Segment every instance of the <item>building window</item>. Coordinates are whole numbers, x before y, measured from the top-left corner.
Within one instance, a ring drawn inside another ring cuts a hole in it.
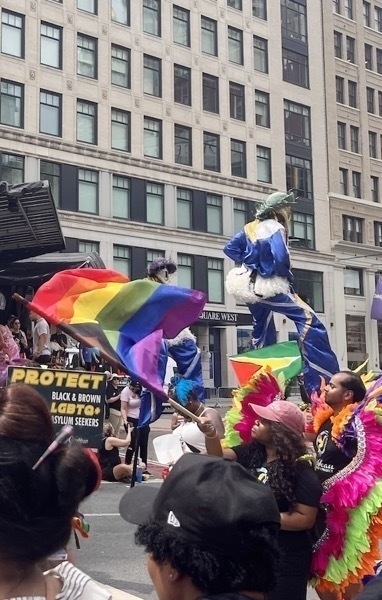
[[[143,31],[158,37],[162,36],[161,35],[161,9],[160,0],[143,0]]]
[[[97,144],[97,105],[93,103],[82,100],[77,100],[77,141],[93,144]]]
[[[382,223],[380,222],[374,222],[374,242],[376,246],[381,247],[382,247]]]
[[[24,85],[2,79],[0,88],[1,92],[0,99],[0,123],[3,125],[7,125],[20,128],[24,128]]]
[[[227,0],[227,5],[228,7],[236,9],[242,11],[242,0]]]
[[[79,169],[78,176],[78,184],[79,188],[78,193],[78,211],[87,213],[98,214],[98,198],[99,176],[98,172],[91,170],[83,169]]]
[[[308,57],[293,51],[282,48],[283,68],[283,80],[292,84],[307,88],[309,87],[309,68]]]
[[[144,117],[144,155],[148,157],[157,158],[162,159],[162,121],[148,117]]]
[[[347,36],[346,37],[346,58],[348,62],[355,63],[355,39],[351,37]]]
[[[245,121],[245,87],[242,85],[233,82],[229,82],[230,106],[230,117],[237,120]]]
[[[312,165],[310,160],[290,155],[286,155],[286,189],[290,189],[294,188],[298,190],[298,195],[299,197],[311,200],[313,197],[312,170]]]
[[[111,20],[116,23],[128,26],[130,26],[130,0],[111,0]]]
[[[369,87],[368,87],[366,89],[367,108],[367,112],[373,114],[375,113],[374,91],[374,89]]]
[[[123,274],[129,277],[131,276],[131,250],[129,247],[120,245],[113,245],[113,269],[118,272]]]
[[[340,0],[332,0],[332,7],[333,13],[340,14]]]
[[[375,176],[371,176],[371,200],[378,203],[379,201],[379,178]]]
[[[303,43],[307,43],[307,25],[306,6],[292,0],[281,0],[281,13],[282,33],[283,37],[298,41]]]
[[[92,37],[81,34],[77,34],[77,74],[86,77],[96,79],[97,77],[97,39]]]
[[[130,112],[116,109],[112,107],[111,112],[111,148],[114,149],[127,152],[130,152]]]
[[[378,48],[376,48],[376,68],[378,73],[381,74],[382,74],[382,49]]]
[[[41,64],[55,68],[60,69],[62,68],[62,28],[48,23],[41,22],[40,33],[40,60]]]
[[[78,240],[78,251],[82,253],[88,254],[93,253],[99,253],[99,242],[95,242],[83,240]]]
[[[207,201],[207,232],[215,234],[222,234],[222,197],[218,195],[211,194],[207,194],[206,203]]]
[[[340,168],[339,171],[339,182],[340,194],[348,196],[348,170],[346,169]]]
[[[112,197],[113,217],[123,219],[130,219],[130,205],[131,201],[130,197],[131,183],[129,178],[114,174],[112,182]]]
[[[334,56],[341,59],[342,57],[342,35],[339,31],[334,31]]]
[[[363,22],[365,27],[370,27],[370,3],[364,1],[363,4]]]
[[[185,229],[193,229],[192,208],[192,194],[191,190],[186,189],[182,188],[177,188],[177,227]]]
[[[24,40],[25,36],[24,15],[16,13],[3,9],[2,12],[1,37],[1,51],[2,53],[22,58],[24,58]]]
[[[377,136],[376,132],[369,131],[368,133],[369,143],[369,156],[373,158],[377,158]]]
[[[314,216],[294,211],[292,213],[290,225],[290,243],[292,247],[297,247],[313,249],[315,245],[314,226]]]
[[[246,142],[242,141],[231,139],[231,175],[233,176],[246,178],[247,174],[246,165]]]
[[[378,30],[376,31],[382,32],[382,8],[380,7],[375,6],[374,8],[375,12],[375,28]]]
[[[209,74],[203,73],[203,92],[203,110],[209,112],[219,114],[219,78]]]
[[[192,101],[191,84],[191,70],[190,68],[175,64],[174,67],[174,100],[175,102],[189,106],[191,106]]]
[[[361,198],[361,174],[360,172],[352,171],[352,180],[353,192],[353,196],[357,198]]]
[[[11,154],[1,153],[1,180],[6,181],[10,184],[16,184],[24,182],[24,159],[23,157]]]
[[[201,44],[202,52],[214,56],[218,56],[217,35],[217,21],[210,19],[206,17],[202,16],[201,19]]]
[[[260,146],[256,146],[257,156],[257,181],[267,183],[271,183],[272,179],[271,168],[271,149],[266,147]]]
[[[353,0],[344,0],[344,16],[349,19],[353,20]]]
[[[131,53],[130,49],[112,44],[111,49],[111,82],[112,84],[126,88],[130,88],[131,68]]]
[[[40,90],[40,133],[43,133],[60,137],[62,133],[61,131],[62,117],[61,110],[62,112],[62,98],[61,94],[57,94],[43,90]]]
[[[245,200],[233,199],[233,217],[234,233],[242,231],[247,221],[247,204]]]
[[[357,108],[357,83],[349,80],[348,83],[348,100],[349,106],[356,108]]]
[[[40,178],[43,182],[45,180],[49,181],[50,186],[54,202],[56,207],[60,207],[61,203],[61,165],[50,161],[40,160]]]
[[[362,270],[350,268],[344,268],[344,293],[347,295],[354,295],[363,296],[363,283]]]
[[[173,5],[173,42],[185,46],[190,47],[190,11],[181,7]]]
[[[338,148],[346,150],[346,124],[342,122],[337,122],[337,126],[338,144]]]
[[[151,223],[156,224],[163,225],[164,221],[164,184],[159,184],[147,182],[146,187],[146,219],[147,223]]]
[[[192,129],[189,127],[177,124],[174,124],[174,139],[175,163],[190,166],[192,166]]]
[[[373,69],[373,63],[372,59],[373,53],[373,48],[371,45],[367,44],[366,43],[364,47],[365,51],[365,68],[371,70]]]
[[[267,0],[252,0],[252,16],[263,20],[267,20]]]
[[[223,259],[208,259],[207,267],[208,269],[208,301],[212,303],[224,303],[224,280]]]
[[[304,270],[302,269],[293,269],[294,279],[294,287],[299,297],[317,312],[324,312],[323,276],[322,272]]]
[[[220,136],[216,134],[205,132],[203,132],[203,145],[204,165],[204,169],[217,172],[220,172]]]
[[[244,64],[243,47],[243,31],[230,26],[228,26],[228,55],[229,61],[236,64],[242,65]]]
[[[382,116],[382,92],[380,91],[378,91],[378,112],[379,116]]]
[[[350,128],[350,144],[351,152],[358,153],[359,153],[359,128],[351,125]]]
[[[264,92],[259,90],[255,90],[255,121],[257,126],[270,127],[270,114],[269,97],[269,93]]]
[[[184,254],[177,254],[177,282],[178,286],[185,288],[192,289],[194,285],[194,279],[193,274],[194,270],[193,261],[193,256],[188,255]]]
[[[346,241],[356,243],[363,243],[363,219],[358,218],[349,216],[343,215],[343,240]]]
[[[97,0],[77,0],[77,8],[80,10],[94,14],[97,14]]]
[[[285,137],[286,141],[292,143],[311,148],[311,136],[310,113],[310,108],[296,103],[285,100],[284,103],[284,115]]]
[[[259,72],[268,73],[268,42],[267,40],[257,36],[253,36],[253,42],[254,64],[254,69]]]
[[[143,89],[144,93],[158,97],[162,97],[161,70],[161,59],[147,55],[144,55],[143,66]]]
[[[352,369],[356,368],[359,364],[363,363],[367,356],[366,349],[365,316],[346,315],[346,333],[347,349],[348,367]],[[362,272],[359,273],[362,280]],[[357,293],[356,295],[363,295],[363,293],[361,294]]]
[[[336,84],[336,101],[339,103],[344,104],[344,80],[342,77],[336,76],[335,80]]]

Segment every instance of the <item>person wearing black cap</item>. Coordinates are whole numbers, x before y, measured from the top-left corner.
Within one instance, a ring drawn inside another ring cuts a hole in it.
[[[148,554],[147,567],[159,600],[188,600],[213,598],[217,600],[263,600],[275,584],[278,558],[277,535],[280,517],[276,502],[271,491],[235,462],[198,454],[189,453],[179,459],[160,488],[156,488],[152,485],[138,486],[127,491],[120,501],[120,514],[126,521],[140,525],[136,533],[136,543],[143,546]]]

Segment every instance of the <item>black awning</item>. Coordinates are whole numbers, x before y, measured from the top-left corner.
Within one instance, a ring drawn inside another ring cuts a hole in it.
[[[55,253],[38,256],[8,264],[6,267],[0,268],[0,287],[5,286],[30,285],[34,287],[49,279],[56,273],[65,269],[71,269],[84,267],[95,268],[106,268],[99,254],[93,253]]]
[[[38,182],[25,183],[17,185],[9,185],[5,182],[0,182],[0,266],[8,266],[11,262],[51,252],[65,250],[65,243],[51,191],[49,181],[37,181]]]

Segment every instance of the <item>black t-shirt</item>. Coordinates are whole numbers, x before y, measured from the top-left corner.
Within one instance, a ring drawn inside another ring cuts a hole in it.
[[[109,399],[114,397],[115,396],[120,395],[120,393],[119,389],[114,387],[114,386],[110,381],[107,386],[106,393],[106,397],[109,401]],[[121,400],[119,399],[114,402],[108,404],[110,409],[114,409],[120,411],[121,409]]]
[[[291,570],[297,566],[301,556],[309,558],[309,552],[314,541],[310,530],[292,531],[279,530],[279,544],[285,556],[281,566],[283,571]],[[318,508],[319,506],[322,489],[318,478],[314,470],[308,463],[301,461],[296,462],[295,498],[296,503]],[[255,447],[256,441],[249,444],[244,444],[232,448],[237,457],[237,462],[243,466],[262,482],[266,484],[268,480],[266,464],[255,464],[251,450],[251,447]],[[284,495],[276,499],[278,506],[280,512],[287,512],[290,508],[290,503]]]
[[[345,452],[336,445],[333,440],[331,434],[333,424],[329,418],[320,428],[314,442],[314,446],[317,458],[316,467],[316,471],[321,483],[347,466],[355,455],[357,450],[356,440],[351,440],[347,445]]]
[[[107,437],[102,439],[100,450],[99,448],[98,452],[99,462],[102,469],[108,468],[112,468],[117,465],[121,463],[121,460],[119,454],[119,449],[113,446],[111,450],[106,450],[105,445]]]
[[[244,595],[239,592],[229,592],[225,593],[222,593],[210,595],[203,596],[198,598],[197,600],[251,600],[249,596]]]

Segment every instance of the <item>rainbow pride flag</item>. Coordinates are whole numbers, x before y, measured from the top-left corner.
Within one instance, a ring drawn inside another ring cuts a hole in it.
[[[247,352],[230,357],[230,361],[240,385],[246,383],[257,371],[266,366],[268,366],[276,376],[282,372],[286,380],[291,379],[301,373],[302,369],[302,360],[299,348],[296,341],[288,341],[267,346],[263,348],[251,350]]]
[[[103,357],[117,368],[128,373],[159,397],[165,397],[159,372],[159,358],[163,338],[173,338],[198,318],[205,304],[205,296],[202,292],[170,285],[166,285],[145,279],[131,281],[125,276],[115,271],[104,269],[84,269],[65,270],[57,274],[39,288],[32,302],[26,303],[29,309],[44,317],[47,321],[61,329],[78,341],[89,347],[97,347]]]

